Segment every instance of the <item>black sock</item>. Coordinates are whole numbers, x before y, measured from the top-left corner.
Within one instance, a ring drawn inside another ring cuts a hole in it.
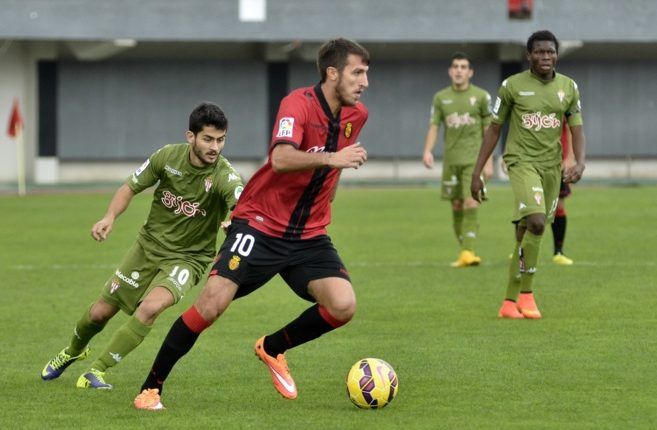
[[[199,333],[192,332],[184,322],[182,316],[175,321],[166,337],[154,362],[152,368],[140,390],[158,388],[162,394],[163,385],[170,372],[179,359],[181,359],[192,347],[199,336]]]
[[[566,214],[562,216],[556,216],[553,221],[552,226],[554,245],[554,254],[558,254],[562,253],[564,240],[565,240],[566,229],[567,223],[567,219]]]
[[[317,304],[306,310],[297,318],[278,331],[265,337],[263,345],[266,353],[274,357],[279,354],[283,353],[287,350],[317,338],[323,334],[333,330],[336,326],[329,324],[320,313],[320,306]]]

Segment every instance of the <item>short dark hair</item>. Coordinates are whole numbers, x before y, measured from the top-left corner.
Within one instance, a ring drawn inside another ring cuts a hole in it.
[[[345,38],[337,38],[328,41],[320,47],[317,57],[317,65],[320,75],[322,83],[326,81],[326,69],[329,67],[334,67],[341,73],[347,63],[348,54],[358,55],[362,59],[364,63],[369,65],[370,59],[369,52],[362,46],[356,42]]]
[[[528,39],[527,42],[526,49],[528,53],[532,52],[535,41],[550,41],[554,43],[558,54],[559,48],[559,43],[555,35],[551,32],[547,30],[542,30],[533,33]]]
[[[470,58],[466,53],[459,51],[453,53],[451,57],[450,66],[452,65],[455,60],[467,60],[468,62],[469,68],[472,68],[472,62]]]
[[[213,126],[218,130],[227,130],[228,126],[228,121],[224,113],[220,107],[213,103],[209,102],[203,102],[192,111],[189,117],[189,129],[195,136],[198,132],[202,131],[204,126]]]

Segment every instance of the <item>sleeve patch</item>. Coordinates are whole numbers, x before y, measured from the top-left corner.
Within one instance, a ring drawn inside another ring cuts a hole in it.
[[[278,129],[276,136],[278,138],[286,137],[291,138],[293,137],[294,118],[290,117],[284,117],[279,120]]]
[[[150,159],[147,159],[135,172],[135,177],[140,175],[149,165],[150,163]]]

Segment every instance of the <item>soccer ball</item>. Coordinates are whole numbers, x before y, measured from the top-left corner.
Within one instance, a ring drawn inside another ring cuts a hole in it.
[[[347,392],[350,399],[357,407],[365,409],[375,409],[384,407],[393,400],[398,391],[398,378],[392,366],[383,360],[375,358],[364,358],[355,363],[351,368],[346,378]]]

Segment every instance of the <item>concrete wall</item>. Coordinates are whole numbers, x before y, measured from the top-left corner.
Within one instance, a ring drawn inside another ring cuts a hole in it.
[[[1,21],[0,38],[55,40],[95,40],[125,38],[144,40],[177,40],[196,41],[219,40],[252,41],[302,40],[319,41],[341,34],[364,41],[424,42],[431,41],[447,42],[454,41],[523,42],[528,34],[540,28],[550,28],[563,39],[580,39],[588,42],[617,40],[628,41],[653,41],[657,36],[657,3],[652,0],[595,0],[583,1],[561,0],[534,0],[535,10],[533,20],[509,22],[506,11],[506,0],[463,0],[459,1],[433,0],[333,0],[329,2],[317,0],[264,0],[266,21],[258,22],[240,20],[240,0],[28,0],[0,0]]]
[[[78,160],[99,160],[109,166],[145,157],[162,144],[181,140],[189,110],[202,99],[214,100],[225,108],[232,123],[227,156],[248,159],[251,166],[260,164],[270,134],[267,113],[267,61],[290,61],[290,87],[315,84],[317,77],[312,60],[319,42],[341,34],[362,41],[372,51],[371,86],[363,98],[370,110],[370,121],[361,138],[375,159],[411,159],[419,155],[426,130],[430,97],[448,82],[445,70],[450,52],[461,49],[475,56],[475,83],[494,95],[498,86],[500,61],[520,61],[526,36],[539,28],[551,28],[565,44],[559,70],[575,78],[582,89],[589,157],[633,160],[610,172],[651,172],[651,167],[632,168],[638,158],[643,165],[657,158],[657,88],[654,84],[657,68],[657,1],[573,0],[534,0],[535,16],[529,21],[509,21],[503,0],[464,0],[459,2],[414,0],[337,0],[329,3],[317,0],[264,0],[264,21],[240,20],[240,0],[0,0],[0,182],[16,180],[16,146],[5,133],[12,101],[17,96],[26,120],[27,179],[42,182],[74,179],[80,171]],[[37,157],[37,63],[43,59],[57,62],[59,68],[57,125],[58,157]],[[93,165],[96,172],[103,171],[102,165]],[[386,172],[386,165],[371,172]],[[397,172],[401,163],[390,167]]]

